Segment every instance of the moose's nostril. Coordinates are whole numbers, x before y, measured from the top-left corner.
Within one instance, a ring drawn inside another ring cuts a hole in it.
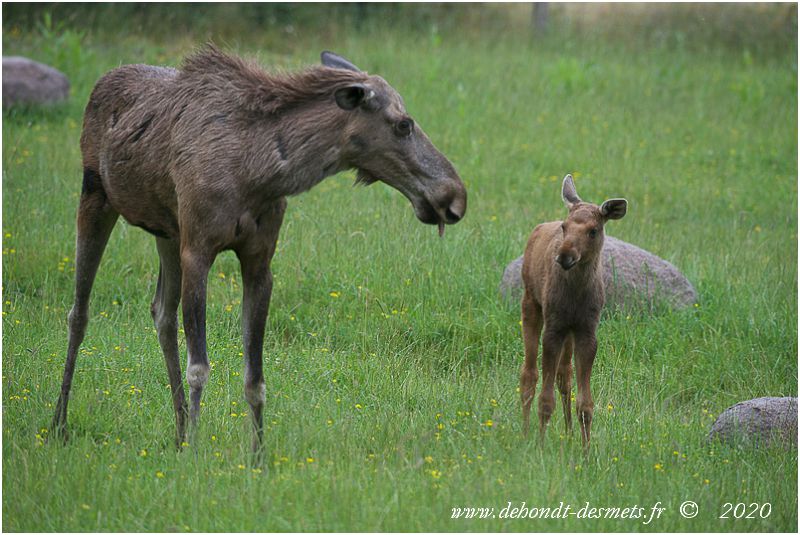
[[[555,260],[564,270],[568,270],[571,268],[577,263],[577,259],[569,255],[558,254]]]
[[[459,213],[454,210],[452,206],[446,209],[445,216],[447,223],[455,223],[459,221],[463,217]]]

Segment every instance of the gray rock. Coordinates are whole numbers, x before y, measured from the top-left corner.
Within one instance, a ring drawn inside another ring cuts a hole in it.
[[[665,302],[674,308],[685,308],[697,302],[698,296],[696,290],[684,275],[672,264],[636,246],[610,236],[606,236],[603,251],[604,277],[607,306],[652,305],[659,301]],[[519,257],[506,267],[500,285],[500,291],[504,298],[511,300],[520,300],[523,291],[521,273],[523,257]]]
[[[523,284],[521,276],[523,257],[521,256],[507,265],[503,273],[499,288],[500,292],[504,299],[511,301],[520,301],[523,291]]]
[[[2,72],[2,101],[4,109],[19,103],[35,104],[51,104],[65,100],[69,94],[70,85],[66,76],[56,69],[23,57],[13,56],[3,57]]]
[[[738,403],[722,412],[712,426],[709,435],[709,439],[718,439],[729,444],[740,445],[767,445],[775,441],[790,446],[797,446],[797,433],[798,399],[794,397],[762,397]]]

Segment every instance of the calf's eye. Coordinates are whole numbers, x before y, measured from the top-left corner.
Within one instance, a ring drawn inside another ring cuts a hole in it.
[[[591,238],[595,238],[597,234],[597,229],[595,228],[593,228],[589,230],[589,237]]]

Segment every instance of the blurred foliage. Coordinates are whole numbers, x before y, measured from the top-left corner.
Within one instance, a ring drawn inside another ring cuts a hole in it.
[[[440,35],[444,38],[521,37],[567,46],[589,38],[599,38],[626,46],[655,46],[695,50],[728,49],[760,56],[797,55],[797,3],[718,4],[675,3],[623,4],[548,4],[545,30],[537,32],[534,28],[532,4],[344,3],[189,3],[181,4],[159,3],[8,3],[3,6],[3,39],[26,32],[56,29],[90,33],[98,37],[146,34],[157,41],[161,34],[167,40],[184,35],[193,39],[235,40],[243,35],[261,34],[264,43],[278,50],[289,50],[300,34],[312,34],[325,38],[336,38],[350,32],[379,35],[389,29],[419,35]]]
[[[592,34],[612,40],[639,42],[676,47],[697,48],[717,46],[735,49],[751,50],[756,53],[780,55],[797,50],[797,3],[640,3],[620,4],[598,3],[594,4],[563,4],[560,15],[564,24],[579,34]]]

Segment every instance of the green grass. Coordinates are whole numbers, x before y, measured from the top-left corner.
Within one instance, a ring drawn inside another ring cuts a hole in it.
[[[71,441],[65,446],[45,441],[61,379],[73,287],[74,219],[81,180],[79,141],[82,108],[97,77],[123,62],[174,64],[203,38],[85,35],[66,29],[59,32],[3,32],[5,53],[28,55],[66,71],[74,85],[69,103],[47,111],[17,109],[3,112],[3,529],[7,531],[409,531],[794,531],[797,527],[797,451],[736,449],[706,442],[707,431],[720,411],[740,400],[761,396],[797,396],[797,76],[795,54],[756,60],[737,49],[700,52],[665,47],[623,48],[600,39],[538,42],[476,34],[465,40],[440,34],[298,35],[295,42],[269,48],[270,36],[246,35],[225,42],[232,48],[283,68],[313,63],[322,48],[336,50],[371,72],[380,73],[402,93],[410,112],[458,169],[469,190],[468,217],[438,240],[435,228],[418,224],[406,199],[384,185],[352,189],[353,173],[335,177],[290,202],[274,264],[275,286],[265,345],[268,462],[260,473],[248,466],[249,424],[242,390],[238,264],[231,252],[219,256],[209,276],[208,341],[212,367],[196,449],[177,453],[171,448],[174,426],[165,370],[148,310],[158,273],[152,237],[121,222],[112,236],[93,293],[91,320],[73,385],[69,418]],[[563,216],[558,179],[572,171],[581,195],[591,201],[624,195],[630,202],[627,218],[609,225],[609,232],[672,261],[694,282],[701,299],[692,310],[651,314],[608,310],[599,329],[599,351],[592,382],[596,406],[591,453],[584,457],[577,435],[565,437],[560,406],[542,447],[521,437],[517,384],[522,353],[518,307],[499,300],[496,288],[504,266],[522,253],[527,236],[537,223]],[[451,519],[452,507],[503,507],[524,502],[529,506],[616,507],[667,507],[658,520]],[[719,519],[725,503],[771,503],[767,519]],[[696,501],[701,513],[691,521],[677,511],[684,500]]]

